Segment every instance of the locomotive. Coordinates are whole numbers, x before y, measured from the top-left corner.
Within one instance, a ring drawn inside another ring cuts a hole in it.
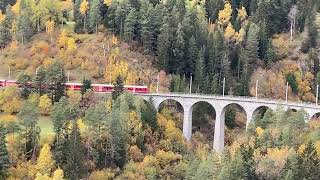
[[[104,93],[110,93],[114,91],[114,86],[110,84],[92,84],[91,86],[93,91],[95,92]],[[149,90],[147,86],[138,86],[124,85],[124,91],[127,92],[142,94],[144,94],[149,93]],[[80,91],[83,85],[82,83],[65,83],[66,87],[67,90],[78,91]],[[0,87],[18,87],[18,85],[16,81],[14,80],[0,80]]]

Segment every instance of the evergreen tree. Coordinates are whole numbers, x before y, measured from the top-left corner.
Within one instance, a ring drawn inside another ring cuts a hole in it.
[[[293,91],[296,95],[298,92],[298,85],[295,77],[294,74],[290,73],[286,76],[286,79],[290,86],[292,90],[292,93]]]
[[[265,59],[264,57],[265,63],[267,68],[271,68],[271,66],[275,58],[275,51],[272,43],[272,39],[269,39],[267,46],[267,50],[266,52]]]
[[[77,122],[73,121],[72,125],[72,129],[68,139],[67,142],[67,152],[66,156],[67,158],[66,165],[64,169],[65,174],[68,179],[80,179],[84,177],[86,171],[85,162],[85,150],[80,133]]]
[[[7,175],[7,171],[10,166],[9,155],[6,145],[6,131],[3,125],[1,123],[0,125],[0,179],[5,179],[6,175]]]
[[[153,21],[152,16],[154,9],[152,4],[147,1],[145,2],[147,2],[143,7],[145,8],[141,8],[140,12],[141,18],[140,22],[141,30],[141,39],[145,52],[150,53],[151,53],[153,49],[152,44],[154,40],[153,37],[154,32],[153,31]]]
[[[45,69],[41,66],[37,69],[36,75],[33,81],[33,83],[35,90],[36,91],[38,92],[41,97],[46,91],[45,86],[46,77],[46,73]]]
[[[126,100],[125,100],[124,96],[120,96],[115,103],[113,107],[112,113],[111,126],[112,143],[114,152],[114,156],[115,164],[122,169],[127,161],[127,142],[128,142],[126,133],[127,131],[127,124],[129,107]]]
[[[300,172],[301,174],[301,179],[320,179],[320,175],[319,160],[316,149],[315,148],[313,143],[311,142],[310,141],[307,145],[300,158],[302,159],[301,165],[300,167],[302,168]]]
[[[30,76],[25,74],[21,74],[18,78],[17,82],[18,86],[20,89],[20,93],[23,98],[26,99],[32,91],[31,86],[31,78]]]
[[[119,74],[119,77],[118,75],[115,83],[114,86],[114,91],[112,93],[112,97],[114,101],[116,101],[118,97],[122,94],[123,94],[124,90],[123,79]]]
[[[91,81],[91,80],[84,79],[81,87],[81,92],[82,98],[83,96],[88,90],[92,90]]]
[[[184,68],[184,74],[191,76],[195,71],[195,62],[198,57],[198,52],[199,50],[197,46],[196,41],[194,37],[195,36],[191,36],[190,40],[189,38],[187,53],[186,56],[187,56],[185,61]]]
[[[266,59],[267,51],[268,51],[269,39],[268,34],[269,34],[267,29],[265,21],[261,21],[259,26],[260,28],[258,35],[259,41],[259,57],[262,59]]]
[[[138,21],[137,16],[137,12],[135,8],[132,8],[126,18],[124,25],[124,37],[125,41],[130,42],[136,38],[136,28]]]
[[[157,130],[158,126],[157,121],[157,111],[153,105],[153,100],[151,99],[150,98],[149,102],[144,102],[141,108],[141,118],[142,122],[150,126],[154,131]]]
[[[163,70],[168,70],[168,60],[170,57],[169,48],[170,50],[171,44],[170,37],[171,39],[170,32],[170,28],[168,22],[168,17],[165,17],[160,31],[161,31],[158,39],[157,56],[157,60],[158,58],[157,64],[158,68]]]
[[[40,132],[40,127],[36,124],[38,123],[39,115],[37,107],[35,106],[31,103],[27,101],[23,104],[23,105],[20,111],[17,115],[18,119],[20,123],[19,124],[20,127],[19,136],[21,140],[21,148],[27,160],[28,160],[33,156],[35,155],[37,149],[39,144]]]
[[[100,11],[100,0],[91,0],[90,3],[90,7],[88,21],[88,31],[92,33],[93,32],[97,33],[98,31],[98,26],[100,22],[102,19]]]
[[[12,24],[14,17],[14,15],[12,11],[11,10],[11,6],[7,6],[6,13],[5,17],[2,23],[0,23],[0,47],[3,47],[7,45],[12,39],[12,35],[10,31],[12,28]]]
[[[23,45],[24,43],[24,42],[28,41],[33,34],[33,28],[31,20],[32,16],[32,10],[30,4],[31,3],[27,0],[20,0],[19,11],[20,9],[17,22],[17,32],[16,37]]]
[[[249,79],[255,67],[258,56],[258,49],[259,51],[258,45],[258,41],[257,37],[259,28],[253,23],[252,23],[249,28],[247,38],[243,46],[240,51],[240,60],[239,60],[243,66],[241,78],[241,83],[242,89],[241,87],[240,94],[243,95],[247,95],[249,90]]]
[[[63,66],[61,63],[57,62],[55,62],[48,67],[47,71],[46,82],[46,86],[47,86],[51,96],[52,104],[59,101],[61,97],[65,95],[65,90],[66,90],[65,86],[66,78]]]
[[[198,56],[195,61],[195,82],[197,86],[197,93],[198,91],[202,92],[203,91],[204,83],[204,81],[203,83],[205,77],[204,72],[205,66],[204,62],[205,58],[204,56],[204,52],[203,48],[201,48],[198,54]]]
[[[73,16],[75,20],[74,32],[79,33],[83,32],[83,28],[84,24],[82,16],[80,12],[80,8],[82,1],[83,0],[75,0],[74,5],[73,12]]]
[[[184,57],[185,46],[184,37],[184,33],[182,29],[182,26],[179,22],[178,27],[175,33],[175,38],[172,45],[172,59],[171,57],[168,65],[169,71],[169,72],[178,73],[185,73],[183,67],[184,69],[186,64]]]

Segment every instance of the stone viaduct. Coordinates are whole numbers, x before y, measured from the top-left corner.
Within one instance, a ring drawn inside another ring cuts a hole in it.
[[[173,94],[169,93],[165,94],[161,94],[140,94],[139,96],[148,101],[151,98],[156,109],[159,110],[161,103],[167,100],[172,100],[178,102],[182,107],[184,111],[183,126],[183,134],[187,140],[190,140],[192,135],[192,112],[195,104],[202,102],[207,102],[214,108],[216,115],[214,138],[213,148],[218,152],[222,152],[224,147],[224,138],[225,134],[224,130],[225,124],[225,112],[229,104],[236,104],[243,108],[246,114],[247,120],[246,126],[248,126],[253,117],[258,113],[262,106],[274,110],[279,106],[283,107],[287,110],[291,109],[294,110],[298,110],[303,109],[307,113],[310,118],[320,112],[320,107],[315,104],[311,104],[294,102],[288,102],[281,100],[273,100],[248,97],[221,96],[209,95],[183,94]]]

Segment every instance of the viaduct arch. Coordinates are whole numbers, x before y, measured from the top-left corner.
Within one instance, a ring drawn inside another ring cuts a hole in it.
[[[247,122],[246,123],[246,129],[250,123],[252,119],[257,113],[259,109],[263,107],[268,108],[275,111],[278,106],[282,106],[286,109],[304,109],[310,118],[320,112],[320,106],[317,106],[314,104],[287,102],[279,100],[271,100],[248,97],[219,96],[198,95],[186,94],[173,94],[170,93],[166,94],[139,94],[143,99],[147,100],[152,99],[153,104],[158,111],[161,103],[167,100],[173,100],[177,102],[182,106],[183,110],[183,134],[186,139],[190,141],[192,134],[192,111],[195,104],[201,102],[205,102],[210,104],[214,109],[216,114],[215,127],[213,148],[218,152],[222,152],[224,148],[224,142],[225,134],[224,130],[225,124],[225,116],[226,108],[231,104],[236,104],[242,107],[246,115]]]

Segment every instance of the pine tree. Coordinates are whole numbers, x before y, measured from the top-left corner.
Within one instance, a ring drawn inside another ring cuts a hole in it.
[[[135,8],[132,8],[126,18],[124,25],[124,37],[125,41],[130,42],[136,38],[136,34],[135,36],[136,31],[136,27],[138,23],[137,14],[137,12]]]
[[[30,76],[25,74],[21,74],[18,78],[17,82],[18,86],[20,89],[20,93],[22,97],[26,99],[28,97],[32,90],[31,88],[30,81],[31,83],[31,78]]]
[[[14,17],[13,12],[11,10],[11,6],[7,6],[5,18],[0,24],[0,47],[3,47],[7,45],[12,39],[12,35],[10,31],[12,28],[12,24]]]
[[[20,139],[21,137],[22,144],[21,148],[23,153],[28,160],[33,156],[37,149],[39,144],[40,132],[40,127],[36,124],[38,123],[39,115],[37,107],[35,106],[31,103],[27,101],[23,104],[23,105],[20,111],[17,115],[19,122],[20,129],[19,134]]]
[[[157,130],[158,126],[157,121],[157,110],[155,108],[153,104],[153,100],[151,99],[150,98],[149,102],[144,102],[141,108],[141,121],[145,124],[149,125],[154,131]]]
[[[301,179],[319,179],[320,177],[319,159],[317,155],[317,152],[312,142],[309,142],[306,147],[303,153],[300,158],[302,159],[301,166],[299,167],[303,168],[301,170]]]
[[[74,31],[77,33],[83,32],[83,29],[82,29],[84,25],[83,19],[81,14],[80,13],[80,8],[82,1],[83,0],[75,0],[73,11],[73,17],[75,18],[75,22]]]
[[[46,77],[46,73],[45,69],[41,66],[37,69],[36,74],[36,75],[33,81],[34,89],[38,92],[41,97],[46,91],[45,86],[44,88]]]
[[[65,94],[65,90],[66,90],[65,86],[66,78],[63,66],[61,63],[57,62],[55,62],[48,67],[47,71],[46,82],[46,86],[47,86],[51,96],[52,104],[59,101],[61,97],[63,97]]]
[[[171,44],[170,37],[171,39],[170,32],[170,28],[168,22],[168,17],[165,17],[161,28],[160,31],[161,31],[159,37],[158,36],[157,59],[158,59],[157,64],[158,68],[164,70],[168,70],[168,61],[170,57],[169,48],[170,50]]]
[[[102,19],[100,11],[100,0],[94,0],[90,1],[90,7],[88,21],[88,31],[92,33],[93,32],[97,33],[98,31],[98,26],[100,22]]]
[[[183,73],[185,65],[184,53],[185,49],[184,34],[183,29],[182,31],[182,26],[179,22],[178,27],[175,33],[175,38],[173,42],[172,48],[172,52],[173,56],[174,57],[170,58],[169,65],[168,63],[169,72],[178,73]]]
[[[27,0],[21,0],[20,3],[20,9],[17,24],[17,32],[16,37],[23,45],[24,43],[25,42],[29,40],[29,39],[33,34],[33,28],[31,20],[32,14],[32,10],[30,6],[30,2]]]
[[[275,56],[275,51],[272,43],[272,39],[269,39],[267,46],[267,50],[266,52],[265,59],[264,57],[265,63],[267,68],[271,68],[271,66],[274,60]]]
[[[184,74],[188,75],[186,76],[192,76],[190,75],[194,74],[195,68],[195,62],[198,57],[198,52],[199,50],[197,46],[196,41],[194,37],[195,36],[191,36],[188,43],[187,55],[184,66]]]
[[[3,125],[1,123],[0,125],[0,179],[5,179],[6,174],[7,176],[7,171],[10,166],[9,155],[6,145],[6,131]]]
[[[78,125],[76,121],[73,121],[72,125],[72,129],[68,139],[67,142],[67,152],[66,156],[67,158],[66,165],[64,169],[67,178],[70,179],[80,179],[84,177],[85,171],[85,155],[84,150],[85,150],[80,133]]]
[[[113,107],[112,113],[111,126],[111,131],[112,141],[114,153],[114,157],[115,163],[118,167],[123,168],[123,167],[127,161],[127,141],[128,143],[127,134],[127,122],[129,118],[129,107],[125,98],[118,98]],[[125,96],[120,96],[123,97]]]
[[[114,85],[114,91],[112,93],[112,97],[114,101],[116,101],[118,97],[122,94],[123,94],[124,90],[123,79],[120,75],[118,77],[117,75],[116,81]]]
[[[262,23],[261,21],[259,28],[260,26],[259,34],[258,32],[259,44],[259,57],[262,59],[266,59],[266,54],[267,54],[269,39],[268,34],[269,34],[267,29],[265,21],[263,21]]]
[[[259,48],[258,47],[259,43],[257,38],[258,32],[258,27],[253,23],[252,23],[249,28],[247,38],[243,46],[240,50],[240,60],[239,60],[243,66],[241,78],[242,87],[240,91],[240,94],[245,95],[247,95],[249,90],[249,86],[248,84],[251,73],[252,73],[258,57],[258,52]]]
[[[83,84],[81,87],[81,92],[82,98],[83,96],[88,90],[92,90],[91,81],[91,80],[84,79],[82,84]]]
[[[197,86],[197,93],[198,91],[202,92],[204,87],[204,80],[205,76],[204,72],[205,68],[205,63],[204,50],[202,47],[198,53],[198,56],[195,61],[195,75],[194,73],[195,78],[195,82]]]
[[[298,92],[298,85],[295,77],[294,74],[290,73],[286,76],[286,79],[290,86],[292,90],[292,93],[293,91],[296,95]]]
[[[154,9],[151,3],[147,3],[145,6],[147,7],[145,8],[141,8],[140,12],[141,18],[140,22],[141,30],[141,40],[146,53],[151,53],[153,49],[152,47],[154,30],[153,32],[153,22],[152,16]],[[148,2],[147,0],[146,2]]]

